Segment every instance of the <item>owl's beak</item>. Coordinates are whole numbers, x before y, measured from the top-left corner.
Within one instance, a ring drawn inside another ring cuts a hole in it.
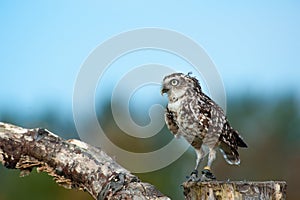
[[[161,89],[161,95],[163,95],[163,94],[168,92],[170,90],[168,88],[164,87]]]

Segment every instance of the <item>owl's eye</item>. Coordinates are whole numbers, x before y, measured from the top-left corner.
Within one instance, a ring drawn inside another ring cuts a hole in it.
[[[174,79],[172,80],[171,81],[171,85],[174,86],[178,85],[179,81],[175,79]]]

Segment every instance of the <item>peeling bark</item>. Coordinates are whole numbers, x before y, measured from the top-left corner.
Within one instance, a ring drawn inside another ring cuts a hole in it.
[[[164,200],[169,198],[161,194],[152,184],[141,182],[138,178],[122,167],[104,152],[100,149],[78,140],[65,140],[52,133],[45,129],[28,129],[5,123],[0,123],[0,160],[6,168],[13,169],[19,169],[21,172],[21,176],[28,175],[35,166],[38,171],[44,171],[51,175],[58,184],[70,189],[77,189],[86,191],[90,193],[94,199],[157,199]]]

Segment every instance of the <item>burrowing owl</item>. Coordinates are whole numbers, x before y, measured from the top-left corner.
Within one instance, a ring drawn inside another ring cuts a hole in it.
[[[198,80],[194,77],[180,73],[174,73],[163,78],[162,93],[167,93],[169,102],[166,108],[165,119],[167,125],[170,131],[176,136],[183,136],[195,149],[197,156],[195,169],[192,173],[193,176],[197,176],[197,170],[202,159],[208,154],[208,161],[207,165],[202,172],[201,180],[208,180],[215,179],[214,175],[211,172],[211,165],[216,156],[216,147],[219,147],[226,161],[230,164],[238,165],[240,162],[238,150],[238,147],[247,147],[246,143],[242,139],[238,132],[231,127],[222,109],[202,91]]]

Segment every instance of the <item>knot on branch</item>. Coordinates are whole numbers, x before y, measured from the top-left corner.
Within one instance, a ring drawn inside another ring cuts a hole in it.
[[[102,190],[97,198],[99,200],[105,199],[108,195],[113,195],[124,187],[126,183],[125,180],[125,174],[121,173],[115,173],[115,172],[106,180],[108,180],[104,185],[103,189]]]

